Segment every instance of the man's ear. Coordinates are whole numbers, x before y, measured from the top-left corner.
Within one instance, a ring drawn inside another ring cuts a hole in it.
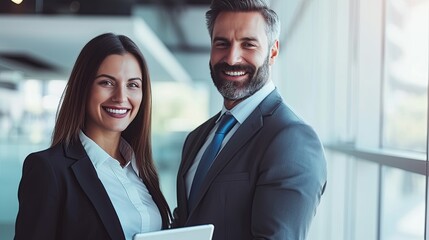
[[[279,51],[279,41],[277,40],[276,39],[273,45],[270,50],[270,54],[269,65],[272,65],[274,63],[275,59],[278,55]]]

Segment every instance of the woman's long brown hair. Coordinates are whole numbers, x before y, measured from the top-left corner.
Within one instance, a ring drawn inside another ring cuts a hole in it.
[[[99,67],[104,59],[108,56],[114,54],[122,55],[126,53],[130,53],[138,60],[142,73],[143,87],[142,85],[143,97],[142,102],[136,117],[122,133],[122,137],[130,144],[135,153],[137,165],[140,173],[140,177],[147,187],[161,214],[164,229],[170,227],[172,217],[168,204],[160,189],[158,175],[154,163],[152,155],[151,134],[151,118],[152,102],[150,78],[148,68],[145,59],[135,43],[130,39],[123,35],[116,35],[112,33],[105,33],[94,38],[87,43],[79,54],[62,97],[62,103],[60,104],[52,137],[52,147],[58,144],[62,144],[67,147],[71,142],[79,141],[79,134],[80,130],[85,128],[86,110],[86,105],[89,93]]]

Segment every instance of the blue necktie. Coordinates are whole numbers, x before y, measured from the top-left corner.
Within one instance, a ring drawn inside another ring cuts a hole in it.
[[[237,121],[233,116],[229,114],[225,114],[222,118],[213,138],[213,139],[205,151],[201,159],[195,174],[192,185],[189,197],[188,204],[189,209],[192,209],[195,203],[197,194],[206,175],[215,158],[221,147],[224,138],[226,134],[230,131]]]

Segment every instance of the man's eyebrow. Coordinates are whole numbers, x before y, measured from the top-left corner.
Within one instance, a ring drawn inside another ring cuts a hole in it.
[[[241,41],[246,41],[259,42],[257,38],[255,37],[244,37],[239,40]],[[229,40],[227,38],[223,37],[214,37],[213,42],[220,41],[228,42]]]
[[[213,42],[218,41],[223,41],[228,42],[228,39],[224,37],[214,37]]]
[[[248,41],[259,42],[257,38],[255,37],[246,37],[239,39],[242,41]]]

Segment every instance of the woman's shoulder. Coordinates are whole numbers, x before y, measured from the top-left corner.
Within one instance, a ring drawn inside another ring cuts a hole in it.
[[[43,150],[33,152],[28,155],[27,158],[38,158],[43,157],[41,158],[48,156],[56,155],[63,152],[63,144],[58,144],[54,146],[52,146]]]
[[[43,150],[30,153],[25,159],[25,161],[38,161],[38,162],[42,161],[48,164],[63,166],[64,165],[69,165],[78,159],[87,157],[85,150],[80,142],[73,142],[67,145],[64,143],[60,143]]]
[[[24,165],[32,163],[43,164],[41,165],[57,166],[58,167],[63,165],[66,158],[64,149],[65,149],[63,144],[57,144],[46,149],[30,153],[25,159],[24,161]]]

